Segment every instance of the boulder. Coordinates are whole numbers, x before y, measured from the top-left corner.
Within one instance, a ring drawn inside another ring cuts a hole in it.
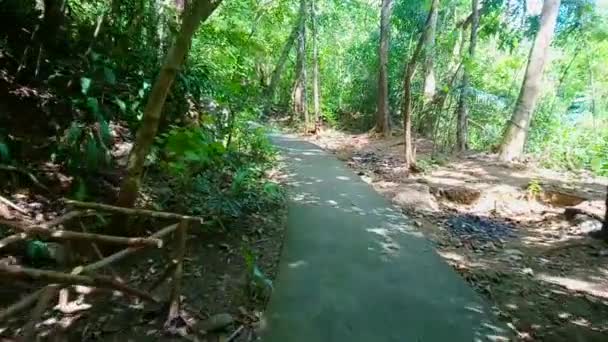
[[[396,204],[404,208],[417,211],[432,212],[438,212],[439,207],[433,195],[431,194],[429,186],[423,184],[414,183],[410,184],[406,184],[399,188],[392,200]]]

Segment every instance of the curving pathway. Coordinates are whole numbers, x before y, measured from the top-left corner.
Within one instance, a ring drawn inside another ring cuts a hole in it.
[[[468,285],[437,255],[429,242],[416,230],[411,222],[342,163],[313,144],[283,135],[272,135],[272,140],[280,148],[290,172],[292,198],[289,205],[288,226],[278,275],[262,328],[262,342],[414,342],[505,341],[504,330],[497,326],[487,307]]]

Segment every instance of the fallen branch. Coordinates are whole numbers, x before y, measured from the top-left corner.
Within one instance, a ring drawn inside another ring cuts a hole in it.
[[[26,309],[32,305],[37,301],[39,297],[45,290],[47,288],[55,285],[50,285],[38,290],[31,294],[24,297],[17,302],[4,309],[0,313],[0,322],[4,322],[7,318],[12,316],[17,313]]]
[[[167,279],[172,275],[174,274],[176,266],[176,264],[172,262],[169,266],[168,265],[158,279],[156,280],[148,287],[148,291],[152,293],[153,292]]]
[[[20,173],[25,175],[31,180],[33,184],[44,190],[48,192],[50,192],[49,188],[42,184],[32,173],[22,169],[16,167],[11,165],[8,165],[0,164],[0,170],[15,172]]]
[[[169,327],[175,318],[179,317],[181,285],[181,280],[183,273],[183,261],[185,254],[187,237],[188,221],[184,220],[178,224],[175,241],[175,258],[171,261],[175,266],[174,273],[172,279],[172,287],[170,297],[170,305],[168,317],[164,327]]]
[[[75,273],[78,268],[78,273],[84,273],[91,272],[123,259],[143,249],[140,247],[130,247],[113,254],[101,260],[87,265],[75,268],[72,272]],[[16,303],[12,305],[0,312],[0,322],[26,309],[35,303],[46,287],[45,287],[23,298]],[[151,235],[150,238],[157,238],[161,239],[175,231],[179,224],[173,224],[162,229]],[[47,285],[51,287],[56,285]]]
[[[226,342],[230,342],[234,340],[237,336],[238,337],[244,328],[244,325],[242,325],[232,333],[226,340]]]
[[[25,240],[28,236],[26,233],[18,233],[9,236],[1,240],[0,241],[0,249],[1,249],[13,243]]]
[[[145,209],[136,209],[120,207],[98,203],[84,202],[68,199],[64,199],[64,203],[78,207],[118,213],[137,216],[147,216],[164,219],[176,219],[182,221],[184,220],[189,221],[202,223],[203,219],[199,217],[190,216],[167,212],[149,210]]]
[[[140,250],[142,247],[129,247],[129,248],[122,250],[94,263],[84,266],[82,272],[90,272],[115,262],[124,258]],[[150,238],[156,238],[161,239],[175,231],[179,224],[174,224],[169,226],[168,226],[151,235]]]
[[[46,270],[36,269],[18,266],[8,265],[0,265],[0,273],[7,277],[18,279],[33,281],[42,280],[54,283],[70,285],[85,285],[93,287],[98,287],[103,286],[137,297],[153,302],[158,300],[148,293],[124,284],[107,277],[95,276],[86,276]]]
[[[1,202],[7,205],[18,212],[24,215],[29,215],[29,213],[24,209],[18,206],[9,200],[2,196],[0,196],[0,202]]]
[[[23,232],[31,237],[36,236],[61,241],[83,241],[104,243],[113,244],[122,244],[132,246],[151,246],[161,248],[163,245],[163,241],[155,238],[131,238],[108,235],[89,233],[83,233],[64,230],[52,230],[39,226],[35,226],[25,227],[15,222],[2,220],[1,223]]]
[[[57,291],[57,288],[54,286],[49,286],[44,288],[39,298],[37,303],[32,312],[30,319],[26,324],[23,329],[23,341],[34,341],[35,339],[36,324],[42,317],[42,316],[49,305],[54,295]]]

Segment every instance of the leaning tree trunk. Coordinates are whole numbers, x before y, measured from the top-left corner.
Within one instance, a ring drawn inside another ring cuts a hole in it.
[[[275,94],[276,88],[280,80],[282,73],[290,52],[291,51],[295,41],[299,36],[302,18],[300,14],[289,36],[286,41],[272,74],[270,82],[268,86],[265,90],[265,94],[267,98],[271,101],[273,100]]]
[[[424,30],[421,35],[411,58],[407,64],[404,79],[404,91],[402,107],[404,126],[405,165],[406,169],[415,169],[415,148],[413,145],[411,122],[412,100],[411,85],[413,77],[415,73],[417,64],[422,52],[425,39],[430,32],[433,13],[438,10],[439,0],[433,0],[429,11]]]
[[[378,95],[375,131],[385,136],[390,136],[390,122],[389,111],[388,88],[388,60],[390,33],[390,21],[392,9],[392,0],[382,0],[380,32],[379,59]]]
[[[298,35],[298,40],[296,64],[296,78],[293,90],[293,111],[295,116],[303,118],[306,129],[308,129],[309,121],[307,103],[307,96],[306,85],[307,81],[306,62],[306,0],[300,0],[300,12],[301,20]]]
[[[424,57],[423,72],[424,76],[423,89],[423,112],[429,117],[422,120],[419,125],[420,131],[422,134],[427,136],[431,134],[434,120],[431,117],[432,113],[429,107],[433,100],[436,93],[436,82],[434,68],[435,40],[438,17],[438,11],[436,7],[430,14],[430,20],[428,32],[425,34],[424,43]]]
[[[512,161],[522,156],[532,115],[536,105],[541,84],[544,67],[547,59],[548,52],[555,27],[560,4],[560,0],[545,0],[543,4],[540,21],[540,27],[531,50],[523,82],[514,112],[510,120],[507,125],[499,151],[499,160],[507,162]]]
[[[118,198],[117,205],[124,207],[132,207],[136,200],[140,186],[145,161],[157,132],[164,104],[169,91],[178,71],[183,63],[188,52],[192,37],[202,22],[206,20],[223,0],[198,0],[193,3],[184,19],[179,33],[167,54],[163,65],[150,93],[144,110],[142,122],[137,132],[136,139],[128,158],[127,173],[122,183]]]
[[[317,122],[320,116],[320,95],[319,64],[318,41],[316,4],[315,0],[310,0],[311,14],[311,22],[313,58],[313,96],[314,122]]]
[[[466,151],[468,148],[468,98],[467,99],[469,84],[469,68],[466,63],[462,63],[465,65],[462,79],[459,100],[457,110],[456,151],[461,152]],[[477,40],[477,32],[479,24],[479,0],[472,0],[471,28],[469,49],[467,58],[469,63],[473,61],[474,59]]]

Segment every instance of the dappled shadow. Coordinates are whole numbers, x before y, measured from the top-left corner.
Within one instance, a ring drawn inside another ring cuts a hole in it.
[[[472,333],[480,340],[508,340],[508,331],[493,323],[492,313],[434,252],[431,244],[417,227],[414,219],[403,214],[400,208],[394,207],[334,157],[312,145],[291,137],[273,136],[283,154],[283,161],[287,163],[290,198],[288,235],[284,250],[285,264],[277,279],[279,290],[274,296],[284,310],[292,309],[280,299],[298,300],[300,291],[307,292],[308,302],[300,304],[299,311],[316,310],[316,306],[341,308],[338,319],[333,315],[329,322],[319,323],[320,327],[330,325],[335,329],[336,322],[364,312],[379,311],[374,316],[391,317],[388,322],[382,322],[390,332],[390,321],[399,317],[424,324],[434,320],[438,327],[447,324],[460,333],[470,326],[466,340],[473,339]],[[317,303],[317,285],[324,300]],[[394,330],[402,330],[403,324],[396,321]],[[411,306],[417,307],[421,312],[413,316]],[[440,299],[436,293],[443,293]],[[274,308],[271,301],[271,315]]]

